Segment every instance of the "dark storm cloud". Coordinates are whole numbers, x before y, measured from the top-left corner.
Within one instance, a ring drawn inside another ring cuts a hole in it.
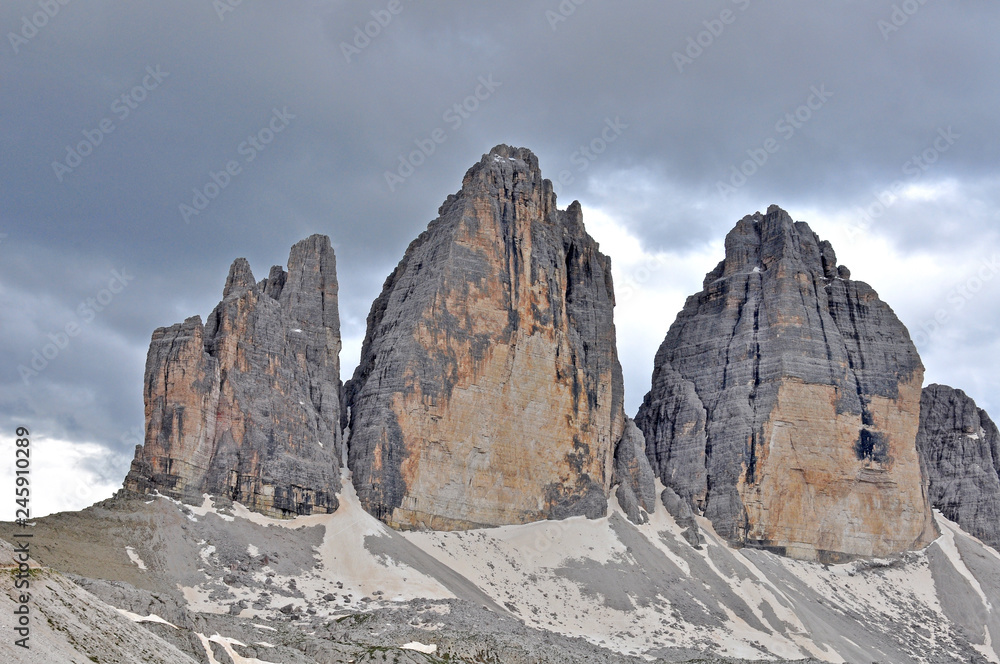
[[[141,422],[141,362],[152,328],[208,312],[218,299],[231,259],[245,255],[259,278],[286,258],[290,244],[316,231],[330,235],[337,251],[345,336],[363,335],[364,318],[386,275],[481,154],[500,141],[531,147],[538,155],[545,175],[557,181],[562,206],[576,197],[613,215],[652,250],[687,251],[721,238],[738,218],[776,202],[791,209],[827,209],[855,223],[892,187],[952,183],[941,196],[893,200],[865,228],[907,254],[934,251],[956,256],[997,245],[998,178],[996,172],[1000,8],[994,3],[898,2],[870,2],[657,2],[592,0],[488,3],[414,1],[242,3],[221,14],[213,2],[70,2],[26,39],[21,33],[40,9],[35,0],[5,3],[0,12],[3,94],[0,98],[0,181],[4,204],[0,212],[0,329],[0,423],[33,422],[55,434],[126,449],[120,435]],[[18,371],[52,335],[79,316],[78,305],[123,267],[136,277],[46,368],[26,384]],[[985,333],[962,341],[982,350],[1000,321],[996,303],[984,296],[976,305]],[[931,163],[911,167],[948,128],[959,137]],[[66,152],[97,135],[101,143],[76,160]],[[974,357],[950,362],[985,372],[993,364]],[[731,178],[756,156],[759,163],[738,187]],[[985,401],[999,384],[983,378],[976,397]],[[960,358],[958,350],[935,346],[934,354]],[[274,139],[257,149],[250,137]]]

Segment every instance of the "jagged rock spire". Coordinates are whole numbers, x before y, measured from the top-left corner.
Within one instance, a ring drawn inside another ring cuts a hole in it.
[[[199,316],[154,332],[146,363],[144,396],[146,420],[146,443],[138,448],[125,484],[126,491],[144,493],[155,491],[200,505],[203,492],[238,501],[255,510],[274,517],[334,511],[338,504],[341,441],[339,359],[340,341],[335,258],[328,237],[315,235],[296,244],[289,253],[288,272],[273,266],[267,279],[255,284],[248,262],[241,257],[232,264],[221,301],[203,325]]]

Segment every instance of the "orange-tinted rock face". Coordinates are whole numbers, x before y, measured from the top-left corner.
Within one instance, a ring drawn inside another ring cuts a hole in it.
[[[347,390],[351,414],[350,463],[359,497],[369,511],[393,526],[450,529],[519,523],[553,517],[604,514],[615,444],[623,431],[622,382],[615,346],[610,263],[583,229],[578,205],[557,211],[550,183],[542,180],[533,154],[500,145],[467,173],[461,192],[442,205],[441,215],[410,247],[373,306],[361,364]]]
[[[754,479],[742,474],[737,488],[747,513],[746,542],[782,548],[792,557],[833,560],[840,556],[880,556],[929,544],[935,533],[926,508],[925,489],[914,443],[919,415],[920,381],[901,384],[897,400],[874,396],[868,408],[874,417],[871,429],[884,435],[885,452],[876,459],[855,453],[854,445],[863,426],[860,415],[837,411],[838,393],[833,386],[810,384],[791,379],[780,384],[776,406],[762,428],[757,452]]]
[[[775,207],[742,220],[726,239],[726,259],[705,279],[703,292],[689,298],[656,355],[652,388],[635,419],[645,435],[649,460],[664,483],[712,521],[716,530],[734,543],[767,547],[799,558],[837,560],[853,556],[883,555],[926,545],[936,535],[916,447],[923,367],[905,328],[868,285],[850,279],[850,271],[836,265],[834,250],[801,222],[793,222],[784,211]]]
[[[243,258],[233,263],[222,300],[204,326],[199,316],[154,332],[146,364],[145,387],[146,441],[137,449],[124,489],[140,493],[156,492],[199,504],[203,493],[231,498],[269,516],[283,516],[334,511],[338,505],[340,449],[339,324],[335,262],[328,238],[316,235],[293,246],[287,273],[277,266],[258,285]]]

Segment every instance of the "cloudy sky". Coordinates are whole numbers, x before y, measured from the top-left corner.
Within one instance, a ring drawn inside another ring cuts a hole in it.
[[[107,496],[120,484],[142,431],[142,369],[152,329],[212,311],[233,258],[248,257],[258,278],[286,258],[290,245],[313,232],[331,236],[339,259],[345,378],[356,365],[368,309],[388,273],[472,164],[498,142],[530,147],[557,188],[561,207],[580,199],[588,228],[612,257],[619,300],[616,318],[630,414],[648,387],[653,355],[683,301],[721,257],[724,235],[740,217],[777,203],[831,241],[856,278],[871,283],[910,328],[927,368],[927,380],[962,387],[984,407],[1000,415],[1000,278],[1000,82],[1000,6],[996,2],[801,0],[557,0],[485,2],[394,0],[214,0],[9,0],[0,7],[0,192],[0,437],[10,442],[18,425],[32,432],[35,514],[80,507]],[[13,452],[0,466],[1,489],[12,481]],[[14,506],[3,503],[0,518],[11,518]]]

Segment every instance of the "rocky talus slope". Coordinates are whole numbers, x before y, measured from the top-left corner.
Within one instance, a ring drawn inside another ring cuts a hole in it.
[[[924,388],[921,400],[921,417],[917,443],[929,480],[929,495],[933,507],[958,524],[967,532],[996,548],[1000,548],[1000,432],[987,413],[962,391],[943,385],[933,384]]]
[[[225,497],[272,517],[335,511],[339,502],[341,453],[339,352],[341,347],[337,301],[338,289],[334,254],[328,237],[316,235],[299,242],[290,251],[287,271],[275,265],[267,278],[256,283],[245,258],[233,262],[220,303],[203,324],[199,316],[154,332],[146,363],[144,387],[146,429],[144,446],[138,447],[123,488],[140,494],[154,491],[200,505],[204,493]]]
[[[921,551],[833,565],[794,560],[761,550],[728,547],[703,517],[693,517],[704,539],[695,549],[682,521],[659,508],[641,525],[630,522],[615,501],[608,499],[606,518],[577,518],[469,531],[395,531],[363,511],[347,480],[337,513],[272,519],[220,500],[193,507],[163,497],[107,501],[83,511],[40,518],[32,529],[32,556],[51,571],[35,567],[32,604],[38,661],[52,663],[160,661],[143,655],[154,649],[172,662],[165,644],[136,634],[141,628],[203,664],[319,664],[375,662],[487,662],[509,664],[722,662],[730,659],[868,664],[980,664],[996,660],[1000,634],[1000,556],[937,514],[943,536]],[[13,576],[0,576],[0,613],[13,616]],[[0,641],[0,661],[19,662],[11,638]],[[21,528],[0,522],[0,539],[10,540]],[[111,616],[110,604],[133,622],[134,630]]]
[[[705,279],[702,291],[688,299],[656,355],[652,385],[635,420],[645,435],[650,462],[664,484],[711,521],[716,531],[731,542],[768,548],[795,557],[833,561],[854,556],[876,556],[922,547],[937,536],[916,449],[923,367],[905,327],[868,284],[853,280],[845,267],[837,265],[834,249],[804,224],[774,205],[765,213],[744,217],[726,237],[726,257]]]
[[[603,516],[612,478],[614,449],[624,430],[623,383],[616,347],[610,262],[585,230],[578,202],[559,211],[551,182],[542,178],[536,158],[529,150],[500,145],[466,173],[461,190],[443,203],[437,219],[411,244],[371,308],[360,364],[345,389],[350,410],[349,463],[361,501],[368,511],[395,527],[446,530],[520,523],[578,515]]]

